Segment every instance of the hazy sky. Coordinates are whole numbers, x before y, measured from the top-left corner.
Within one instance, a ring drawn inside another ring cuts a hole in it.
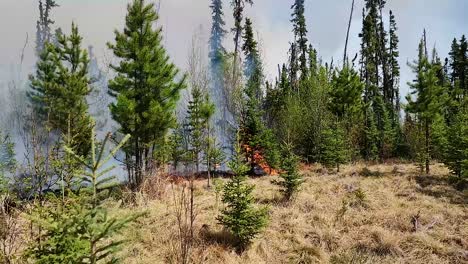
[[[402,75],[402,94],[406,95],[407,87],[406,82],[413,78],[406,62],[415,59],[418,41],[424,28],[427,28],[429,44],[436,46],[442,58],[447,56],[451,41],[455,35],[458,39],[462,34],[468,34],[468,0],[388,0],[386,14],[390,8],[395,13],[399,29]],[[128,0],[58,0],[60,7],[54,10],[53,17],[56,21],[55,25],[63,28],[65,32],[69,32],[72,20],[78,24],[86,45],[93,45],[101,63],[105,62],[111,54],[106,48],[105,42],[113,41],[113,30],[122,28]],[[35,22],[38,16],[37,5],[39,0],[0,0],[0,86],[8,81],[14,71],[15,65],[19,64],[22,47],[28,33],[29,42],[26,48],[24,65],[22,69],[23,75],[30,71],[35,60],[33,53],[35,30]],[[210,19],[209,0],[161,0],[160,13],[160,23],[163,27],[166,46],[174,62],[182,69],[186,69],[187,56],[193,33],[201,26],[206,39],[210,28]],[[285,61],[289,43],[292,38],[290,19],[290,6],[294,0],[254,0],[254,7],[247,7],[247,16],[252,18],[261,43],[268,76],[271,80],[275,77],[277,64]],[[329,61],[333,56],[336,63],[340,63],[342,56],[351,0],[306,0],[306,17],[309,31],[308,38],[318,50],[324,61]],[[358,34],[362,25],[361,16],[363,0],[357,0],[350,42],[350,53],[356,53],[359,48]],[[232,25],[231,12],[228,5],[230,1],[225,0],[225,13],[229,29]],[[225,45],[229,48],[233,36],[229,35]]]

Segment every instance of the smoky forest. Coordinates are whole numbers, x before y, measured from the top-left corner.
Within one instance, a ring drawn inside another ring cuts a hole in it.
[[[414,263],[429,264],[468,263],[468,53],[466,0],[330,0],[110,0],[0,0],[0,113],[0,263],[4,264],[193,263],[329,263],[333,264]]]

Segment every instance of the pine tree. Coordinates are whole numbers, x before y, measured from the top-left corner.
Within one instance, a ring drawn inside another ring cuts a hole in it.
[[[298,172],[299,157],[294,154],[293,146],[289,142],[283,145],[282,153],[283,159],[282,159],[280,168],[282,172],[280,175],[281,181],[273,181],[273,183],[281,187],[281,193],[283,193],[286,200],[290,201],[298,191],[303,182],[302,175]]]
[[[293,23],[293,30],[295,38],[296,44],[299,56],[298,61],[299,59],[299,68],[301,72],[301,80],[303,80],[307,77],[308,73],[308,65],[307,56],[309,52],[307,33],[308,33],[307,28],[306,21],[304,13],[305,11],[304,0],[295,0],[295,1],[291,8],[293,10],[291,22]]]
[[[333,88],[330,92],[330,99],[329,107],[333,114],[337,116],[341,120],[352,120],[348,119],[361,110],[361,97],[363,90],[364,86],[359,77],[358,73],[352,68],[347,66],[346,66],[341,71],[335,72],[333,76],[332,83]]]
[[[161,148],[165,137],[169,129],[175,126],[174,110],[179,97],[179,91],[185,87],[185,76],[175,81],[179,72],[175,65],[171,63],[162,42],[162,29],[153,27],[158,18],[153,4],[148,4],[143,0],[134,0],[128,6],[128,12],[123,32],[115,31],[115,44],[108,44],[109,47],[120,60],[119,65],[110,65],[118,76],[109,82],[110,94],[117,99],[110,107],[113,118],[120,126],[120,133],[132,135],[132,140],[125,148],[127,168],[129,173],[129,181],[133,188],[137,188],[142,183],[145,172],[149,170],[150,165],[155,149]]]
[[[444,90],[440,83],[437,73],[439,70],[437,65],[430,62],[426,50],[425,34],[423,38],[420,42],[418,59],[411,66],[416,76],[415,80],[409,84],[412,91],[410,95],[407,96],[408,106],[408,112],[417,114],[418,121],[421,123],[424,128],[424,135],[425,147],[424,151],[425,167],[426,174],[429,174],[430,170],[429,165],[431,153],[430,152],[431,144],[430,140],[431,136],[431,128],[435,117],[443,111],[442,108],[445,103]],[[417,96],[415,100],[412,99],[411,94]]]
[[[66,134],[70,129],[70,133],[74,138],[74,142],[73,149],[81,155],[87,156],[90,149],[90,144],[88,135],[91,130],[91,124],[86,97],[91,93],[90,81],[88,75],[89,58],[86,50],[81,48],[82,38],[79,34],[77,25],[72,24],[72,31],[70,35],[57,34],[57,44],[53,45],[48,42],[37,64],[37,68],[36,75],[30,77],[32,90],[28,93],[35,109],[47,123],[46,125],[53,130],[57,130],[62,134]]]
[[[192,99],[189,103],[188,108],[188,126],[189,130],[192,159],[196,167],[196,173],[200,172],[199,168],[202,161],[203,154],[209,152],[211,147],[210,136],[210,123],[216,107],[209,101],[209,96],[202,91],[199,87],[192,87]],[[210,175],[209,173],[208,182],[208,187],[210,187]]]
[[[230,181],[224,185],[222,201],[227,205],[217,219],[221,224],[234,235],[237,241],[236,247],[239,252],[244,251],[267,224],[267,220],[268,212],[267,208],[262,208],[258,209],[254,207],[254,198],[252,194],[254,186],[246,183],[246,174],[250,169],[244,162],[240,144],[236,144],[236,152],[233,158],[229,163],[229,167],[234,174]]]

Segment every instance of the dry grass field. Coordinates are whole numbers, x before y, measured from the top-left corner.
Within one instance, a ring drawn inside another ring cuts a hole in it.
[[[319,166],[303,167],[302,172],[306,181],[296,199],[288,204],[282,202],[276,186],[271,183],[275,176],[252,179],[248,180],[256,186],[255,193],[259,205],[270,207],[269,225],[245,253],[238,255],[229,243],[229,237],[215,221],[223,205],[216,202],[216,191],[205,189],[206,181],[196,181],[195,186],[195,200],[197,211],[195,226],[196,241],[191,254],[192,263],[345,263],[422,263],[427,264],[468,263],[468,193],[455,190],[446,182],[448,171],[441,165],[433,165],[431,176],[421,176],[417,167],[410,164],[394,164],[366,166],[362,164],[344,166],[341,173],[330,173]],[[174,212],[174,196],[180,188],[168,185],[162,198],[151,200],[142,198],[139,207],[148,213],[122,235],[129,241],[123,252],[124,263],[144,264],[165,263],[175,263],[178,250],[176,218]]]

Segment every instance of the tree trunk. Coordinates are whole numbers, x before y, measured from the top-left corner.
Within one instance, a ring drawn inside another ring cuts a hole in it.
[[[430,172],[429,158],[430,152],[430,141],[429,137],[430,137],[429,125],[429,121],[427,120],[426,119],[425,130],[425,164],[426,174],[429,174]]]
[[[344,51],[343,68],[346,66],[347,62],[347,50],[349,38],[350,29],[352,21],[355,0],[353,0],[351,9],[349,21],[348,25],[346,38]]]

